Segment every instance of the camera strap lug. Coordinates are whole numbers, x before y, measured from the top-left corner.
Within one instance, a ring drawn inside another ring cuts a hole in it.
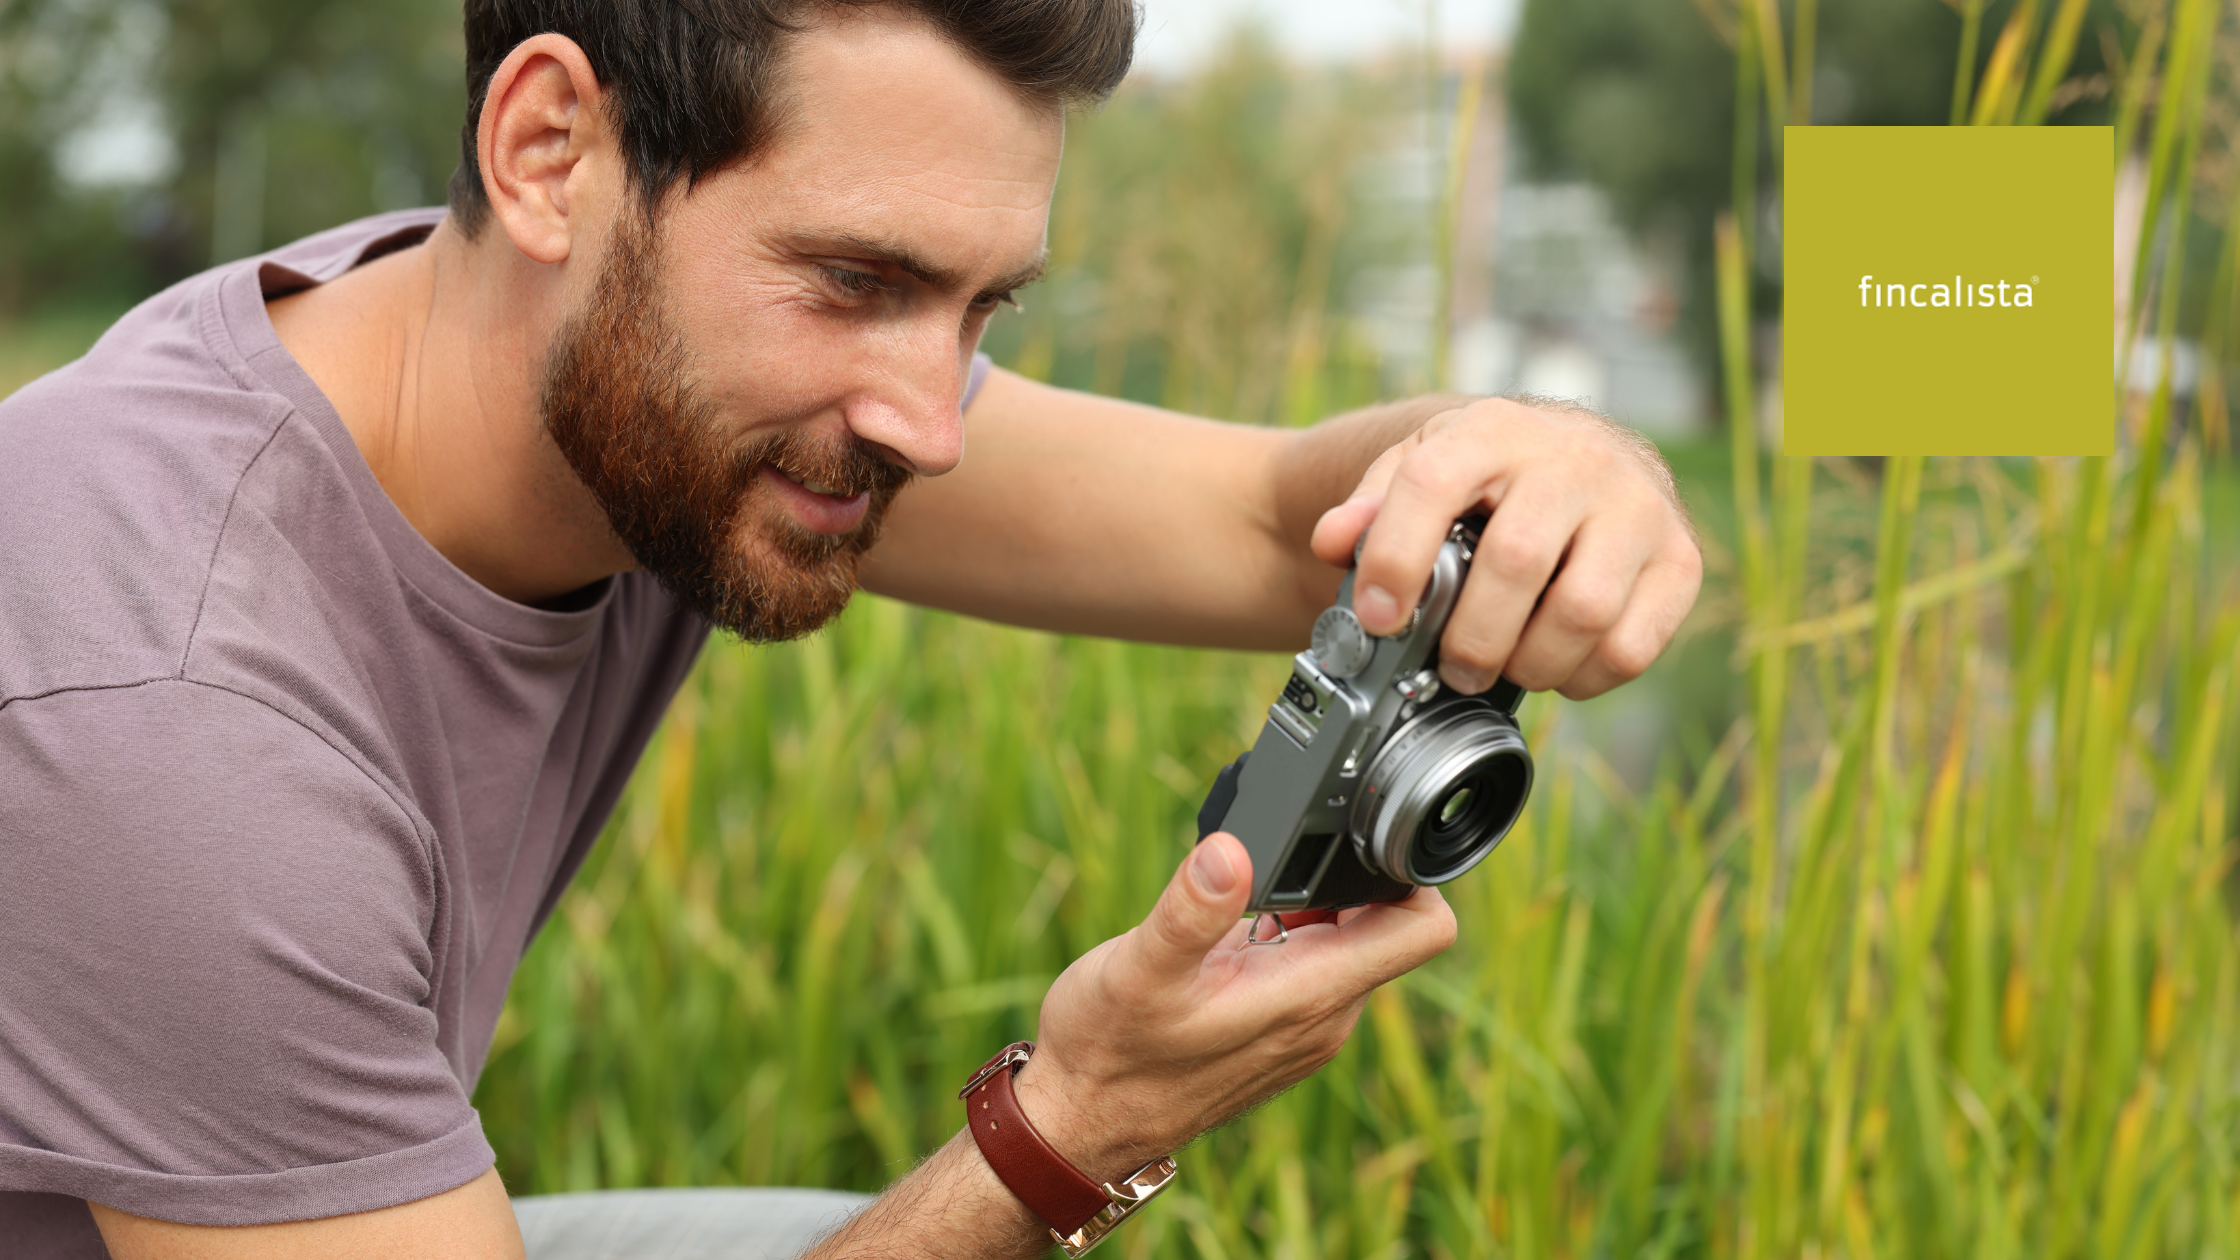
[[[1248,929],[1247,939],[1240,948],[1258,945],[1281,945],[1287,941],[1288,933],[1279,915],[1271,912],[1255,913]],[[1263,940],[1258,938],[1258,927],[1263,918],[1272,920],[1277,928],[1277,933],[1274,937]]]

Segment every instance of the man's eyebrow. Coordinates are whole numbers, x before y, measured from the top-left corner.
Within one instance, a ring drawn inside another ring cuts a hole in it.
[[[810,252],[827,252],[841,256],[890,264],[934,288],[953,291],[964,288],[968,281],[961,273],[929,262],[901,243],[844,232],[805,234],[800,243]],[[990,282],[982,292],[989,294],[1000,294],[1029,285],[1043,276],[1048,251],[1043,250],[1026,266]]]

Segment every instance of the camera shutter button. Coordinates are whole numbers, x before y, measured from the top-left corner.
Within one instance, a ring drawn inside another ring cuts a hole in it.
[[[1374,654],[1374,641],[1362,626],[1351,609],[1338,606],[1329,609],[1319,616],[1313,627],[1311,643],[1312,655],[1327,673],[1340,678],[1352,677],[1367,666]]]

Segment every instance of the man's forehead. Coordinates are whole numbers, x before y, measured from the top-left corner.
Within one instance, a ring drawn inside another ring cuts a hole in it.
[[[755,229],[766,240],[796,255],[886,263],[942,290],[1001,292],[1029,283],[1040,274],[1049,205],[1063,139],[1062,110],[1030,99],[967,57],[921,20],[879,6],[825,17],[790,37],[781,78],[785,120],[765,150],[737,172],[753,190]]]
[[[772,87],[781,122],[768,152],[771,159],[827,163],[855,156],[881,163],[897,163],[932,173],[945,170],[1019,185],[1028,196],[1046,195],[1063,137],[1063,107],[1029,97],[969,57],[922,18],[892,6],[835,6],[786,39]]]

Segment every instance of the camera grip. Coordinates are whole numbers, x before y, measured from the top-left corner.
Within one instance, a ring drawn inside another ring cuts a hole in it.
[[[1220,771],[1197,815],[1198,837],[1200,841],[1220,829],[1236,799],[1241,772],[1250,754],[1248,750]]]

